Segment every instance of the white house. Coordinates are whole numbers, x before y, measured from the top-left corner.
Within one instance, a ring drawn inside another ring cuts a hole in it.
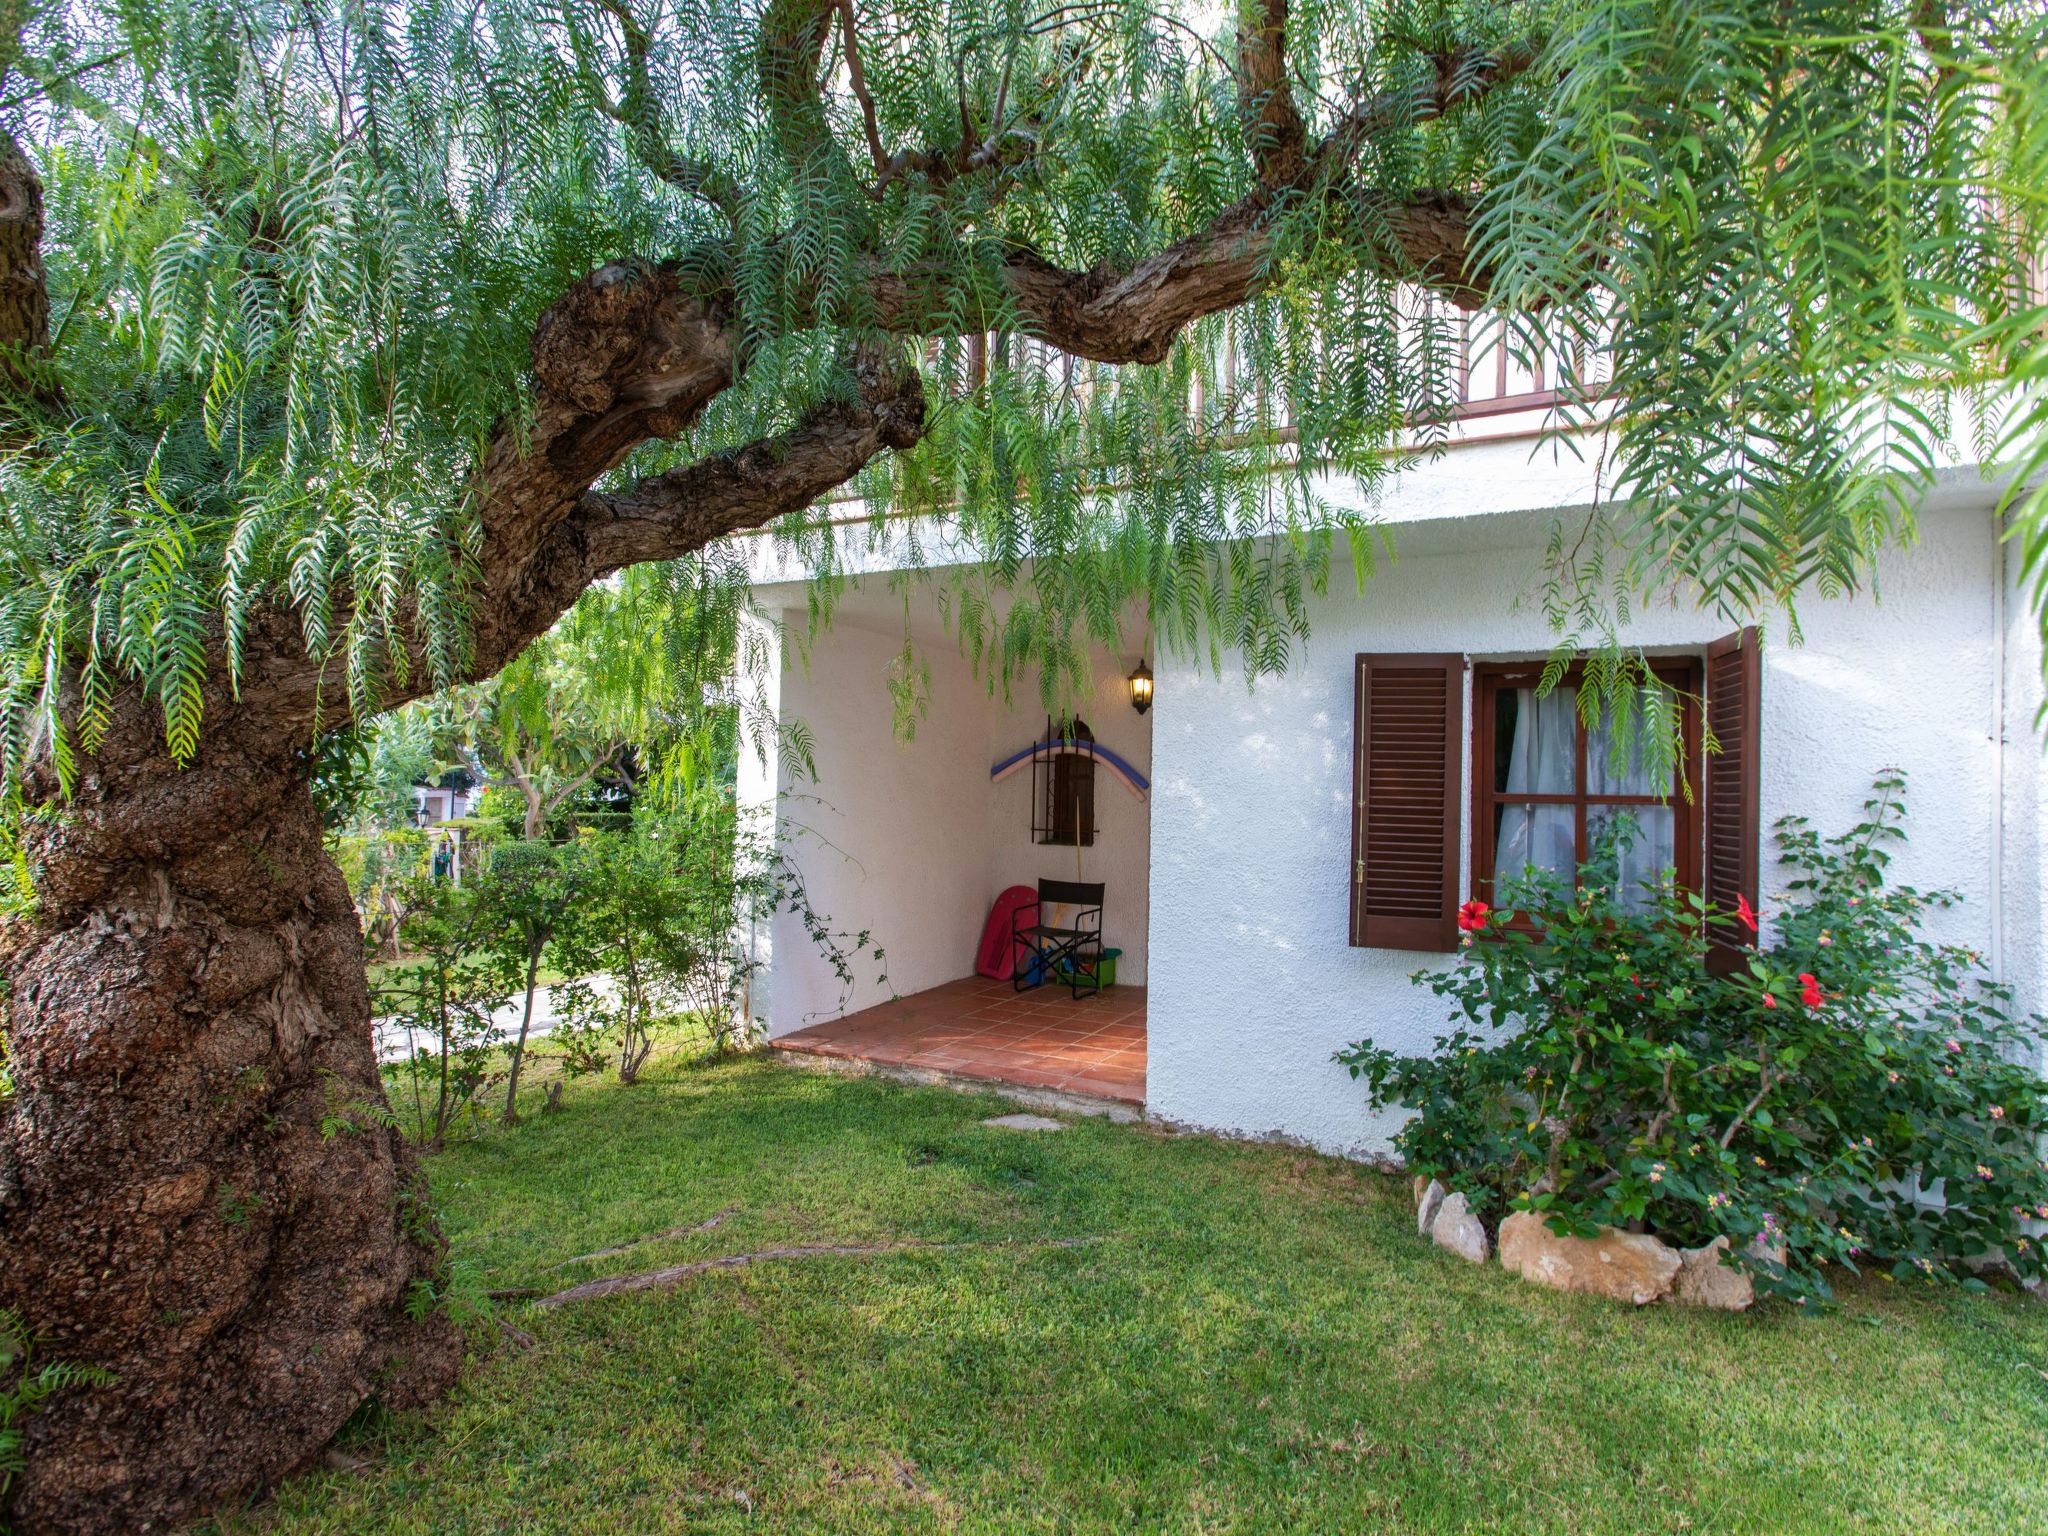
[[[1371,1156],[1399,1123],[1373,1114],[1333,1051],[1361,1037],[1420,1052],[1448,1019],[1412,972],[1451,960],[1454,909],[1499,867],[1569,856],[1581,815],[1596,825],[1605,802],[1658,788],[1607,774],[1603,751],[1578,752],[1569,704],[1526,691],[1555,638],[1536,600],[1552,520],[1594,500],[1593,462],[1539,442],[1543,397],[1502,380],[1445,454],[1402,475],[1375,506],[1396,533],[1397,555],[1356,593],[1347,582],[1313,606],[1306,659],[1252,688],[1228,659],[1222,673],[1154,654],[1154,703],[1138,714],[1125,679],[1140,655],[1099,655],[1085,723],[1132,773],[1096,780],[1093,843],[1045,842],[1031,774],[991,770],[1046,735],[1047,720],[1028,684],[1006,704],[963,661],[928,590],[889,581],[890,551],[871,552],[828,629],[801,658],[805,589],[764,538],[755,542],[756,601],[769,626],[787,620],[764,686],[778,716],[803,720],[814,740],[815,782],[803,782],[775,752],[742,754],[741,795],[792,832],[813,908],[840,929],[867,929],[886,952],[886,982],[863,970],[850,994],[788,914],[755,936],[765,962],[752,1005],[774,1041],[949,1073],[1058,1087],[1058,1073],[1004,1070],[1090,1038],[1074,1019],[1122,1019],[1139,1041],[1094,1055],[1135,1071],[1145,1114],[1169,1122]],[[2048,1000],[2041,642],[1995,522],[1996,492],[1971,468],[1956,468],[1919,509],[1917,543],[1883,557],[1873,590],[1847,600],[1806,599],[1797,640],[1780,628],[1743,644],[1703,613],[1675,606],[1641,610],[1626,633],[1703,693],[1725,751],[1706,764],[1704,804],[1645,807],[1642,817],[1661,853],[1727,903],[1746,885],[1770,908],[1773,822],[1799,812],[1828,832],[1851,825],[1879,769],[1909,774],[1909,840],[1893,868],[1902,882],[1962,892],[1941,932],[1975,947],[2029,1010]],[[1074,878],[1103,883],[1103,943],[1122,950],[1117,987],[1089,1001],[1047,987],[1035,1012],[1002,1011],[1012,982],[965,986],[991,906],[1006,887]],[[893,731],[889,676],[908,631],[931,669],[930,710],[908,742]],[[1042,1025],[1054,1036],[978,1059],[966,1038],[992,1007],[1012,1030]],[[1089,1093],[1108,1068],[1064,1080]]]
[[[424,827],[468,817],[473,813],[481,795],[483,786],[466,780],[458,787],[449,787],[443,784],[420,782],[411,786],[415,824]]]

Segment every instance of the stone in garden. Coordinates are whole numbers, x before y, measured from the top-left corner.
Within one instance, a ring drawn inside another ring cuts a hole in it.
[[[1723,1263],[1723,1256],[1730,1248],[1729,1239],[1723,1234],[1704,1247],[1680,1250],[1681,1266],[1675,1282],[1674,1298],[1681,1303],[1722,1310],[1743,1311],[1754,1303],[1754,1288],[1750,1274]]]
[[[1461,1191],[1444,1196],[1429,1233],[1437,1244],[1469,1262],[1484,1263],[1489,1255],[1489,1242],[1483,1226],[1477,1216],[1470,1211],[1465,1195]]]
[[[1781,1241],[1774,1243],[1767,1243],[1762,1233],[1758,1233],[1747,1245],[1748,1252],[1757,1257],[1768,1260],[1781,1268],[1787,1264],[1789,1256],[1788,1247]]]
[[[1428,1236],[1445,1198],[1446,1192],[1440,1182],[1432,1179],[1418,1192],[1417,1227],[1419,1235]]]
[[[1514,1212],[1502,1223],[1498,1237],[1501,1265],[1530,1281],[1564,1291],[1583,1292],[1644,1305],[1658,1300],[1670,1292],[1682,1263],[1678,1252],[1651,1236],[1605,1228],[1592,1240],[1553,1235],[1540,1212]]]
[[[987,1119],[981,1123],[990,1127],[1030,1131],[1058,1131],[1067,1128],[1063,1122],[1045,1116],[1028,1113],[1013,1113]]]

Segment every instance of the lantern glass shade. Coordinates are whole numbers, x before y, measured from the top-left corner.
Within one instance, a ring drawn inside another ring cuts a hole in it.
[[[1154,688],[1153,674],[1142,657],[1135,669],[1127,676],[1133,709],[1140,715],[1146,714],[1152,704]]]

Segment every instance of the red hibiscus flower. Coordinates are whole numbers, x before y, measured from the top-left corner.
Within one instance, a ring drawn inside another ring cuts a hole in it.
[[[1460,930],[1468,933],[1482,931],[1488,924],[1490,909],[1486,903],[1475,899],[1467,902],[1459,908],[1457,919],[1457,924]]]
[[[1736,915],[1745,926],[1754,934],[1758,929],[1758,918],[1746,895],[1739,895]]]
[[[1777,1005],[1776,999],[1772,993],[1768,992],[1764,992],[1761,997],[1762,1006],[1766,1009],[1775,1009]]]
[[[1822,1005],[1824,997],[1816,977],[1811,973],[1800,973],[1798,979],[1801,989],[1801,1001],[1807,1008],[1815,1008]]]

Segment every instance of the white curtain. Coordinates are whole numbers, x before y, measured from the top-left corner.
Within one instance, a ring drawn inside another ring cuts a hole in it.
[[[1535,689],[1517,689],[1504,794],[1570,794],[1575,788],[1576,690],[1561,687],[1540,698]],[[1571,806],[1503,806],[1496,842],[1495,873],[1497,888],[1520,877],[1531,864],[1569,880],[1576,872],[1575,819]],[[1631,815],[1637,826],[1635,841],[1619,855],[1619,895],[1624,905],[1636,910],[1649,904],[1649,889],[1673,863],[1674,813],[1670,806],[1592,807],[1588,809],[1588,843],[1594,844],[1612,816]],[[1589,795],[1650,795],[1659,792],[1642,762],[1640,743],[1632,743],[1630,759],[1618,767],[1610,761],[1611,736],[1604,721],[1590,732],[1586,751]]]
[[[1534,688],[1513,690],[1516,706],[1504,793],[1570,794],[1574,789],[1576,736],[1576,690],[1562,687],[1540,698]],[[1498,888],[1518,879],[1531,864],[1569,879],[1575,867],[1575,826],[1571,806],[1503,806],[1496,842],[1495,876]]]
[[[1674,862],[1674,810],[1666,806],[1590,807],[1588,813],[1588,848],[1593,847],[1610,819],[1625,815],[1634,819],[1637,830],[1633,844],[1619,853],[1618,891],[1624,906],[1635,910],[1648,906],[1651,894],[1647,887],[1656,883]],[[1612,737],[1605,719],[1589,733],[1587,748],[1588,789],[1591,795],[1611,794],[1654,795],[1664,787],[1654,782],[1642,762],[1640,737],[1630,743],[1629,759],[1617,769],[1611,759]]]

